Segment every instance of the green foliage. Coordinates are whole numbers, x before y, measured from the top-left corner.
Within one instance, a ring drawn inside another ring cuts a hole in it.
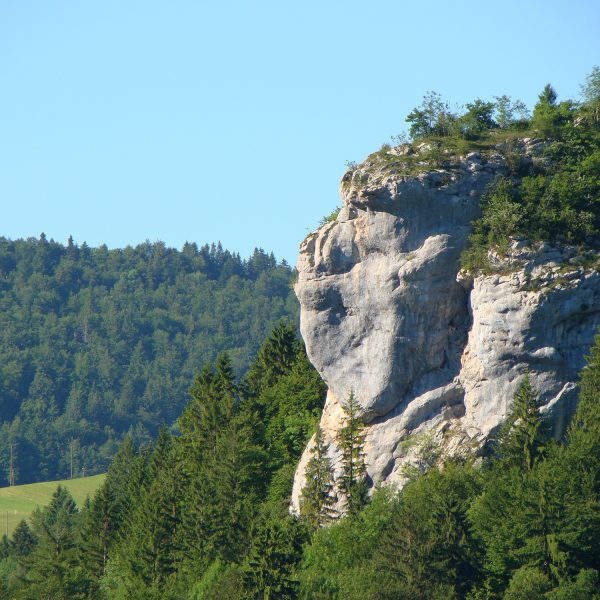
[[[542,450],[544,441],[542,417],[539,410],[541,404],[530,383],[529,373],[526,372],[516,391],[510,410],[500,433],[496,452],[506,467],[517,466],[524,472],[530,472],[539,458]]]
[[[510,237],[518,236],[534,241],[546,240],[555,243],[596,246],[600,243],[600,183],[598,173],[600,141],[600,70],[595,66],[582,89],[584,102],[579,104],[570,100],[558,102],[556,92],[549,83],[540,94],[531,119],[524,104],[505,95],[496,97],[494,103],[478,99],[466,105],[463,114],[452,114],[437,92],[428,93],[420,107],[414,109],[407,118],[413,140],[424,141],[428,146],[409,147],[401,156],[376,154],[379,163],[394,173],[412,175],[434,168],[452,169],[457,157],[473,151],[486,155],[499,152],[504,156],[508,170],[505,179],[493,182],[481,203],[482,217],[475,221],[469,246],[462,256],[462,264],[465,269],[488,271],[492,270],[488,255],[490,248],[505,254]],[[541,137],[545,139],[543,151],[531,156],[525,156],[517,141],[526,137]]]
[[[332,212],[325,216],[321,218],[319,222],[319,226],[322,226],[328,223],[330,223],[336,220],[339,213],[341,209],[341,207],[336,207],[336,208],[332,210]]]
[[[253,396],[258,395],[267,388],[274,385],[279,378],[290,371],[299,350],[300,343],[296,336],[293,324],[282,320],[271,332],[268,338],[262,345],[245,378],[246,393]]]
[[[480,567],[480,548],[472,533],[467,517],[467,511],[473,498],[480,490],[480,482],[474,469],[448,464],[442,472],[433,469],[407,486],[394,508],[390,524],[381,539],[375,557],[376,571],[389,574],[386,582],[380,582],[388,597],[407,597],[426,600],[440,594],[442,590],[451,596],[463,597],[477,579]]]
[[[545,137],[554,137],[559,133],[560,127],[568,121],[571,115],[574,106],[572,102],[563,102],[557,105],[557,93],[551,85],[547,84],[539,96],[538,101],[534,108],[532,120],[532,127],[537,130],[539,134]]]
[[[77,510],[74,500],[65,488],[58,486],[49,505],[42,510],[36,511],[32,517],[32,526],[37,542],[30,553],[21,559],[26,569],[23,588],[19,592],[18,597],[29,600],[48,598],[59,600],[81,597],[87,587],[88,582],[77,569],[76,550],[76,536]]]
[[[527,109],[524,103],[520,100],[512,101],[508,95],[503,95],[494,98],[495,120],[498,126],[502,129],[507,129],[512,127],[517,128],[523,128],[527,123],[529,116]]]
[[[590,74],[587,76],[585,84],[581,86],[582,90],[582,94],[584,102],[583,107],[584,112],[592,124],[598,126],[600,123],[600,69],[598,66],[594,66]]]
[[[570,110],[555,122],[553,134],[555,140],[546,147],[548,161],[543,173],[532,172],[531,162],[524,171],[520,162],[514,165],[513,177],[508,177],[495,182],[482,199],[482,217],[474,222],[469,248],[462,255],[462,267],[473,270],[489,270],[488,249],[494,249],[502,254],[507,250],[509,237],[519,236],[533,241],[546,240],[556,243],[583,244],[594,247],[600,240],[600,212],[597,207],[600,196],[600,178],[597,173],[600,162],[600,133],[585,118],[576,123],[577,113],[572,114]],[[547,111],[560,111],[560,105],[545,104]]]
[[[295,577],[295,568],[302,555],[302,545],[305,540],[305,533],[296,520],[289,517],[282,519],[270,520],[259,524],[252,538],[252,544],[243,568],[243,574],[245,593],[245,598],[260,600],[291,600],[297,597],[298,582]]]
[[[340,493],[344,501],[346,514],[356,515],[367,503],[368,494],[364,456],[365,433],[360,414],[360,406],[352,390],[347,399],[342,405],[344,416],[344,425],[338,430],[337,441],[341,454],[341,473],[337,482]]]
[[[337,514],[333,507],[337,500],[334,490],[333,472],[330,459],[328,455],[328,446],[324,441],[321,428],[317,426],[312,447],[305,471],[306,484],[301,493],[300,514],[307,523],[310,529],[314,531],[329,523]]]
[[[553,600],[595,599],[599,593],[600,493],[600,336],[591,352],[581,378],[581,402],[563,445],[547,441],[536,398],[526,375],[520,385],[495,450],[479,470],[467,463],[446,462],[442,471],[429,465],[426,473],[414,477],[399,494],[392,489],[376,490],[370,503],[363,507],[355,505],[348,517],[323,525],[314,508],[312,519],[296,520],[287,511],[292,476],[298,456],[280,443],[280,415],[323,399],[323,388],[310,375],[302,345],[282,335],[281,329],[268,339],[261,359],[276,347],[272,359],[282,370],[253,386],[237,383],[226,355],[204,369],[195,381],[189,406],[181,420],[179,438],[162,431],[151,448],[136,450],[129,437],[121,446],[102,486],[80,514],[67,491],[59,487],[48,506],[34,515],[31,533],[23,523],[12,541],[5,541],[0,567],[0,591],[14,598],[91,598],[116,600],[294,598],[321,600],[469,599],[538,598]],[[340,489],[364,476],[362,456],[363,431],[354,394],[346,402],[345,430],[338,440],[345,462]],[[328,513],[322,495],[329,485],[325,446],[317,429],[312,482],[322,477],[323,487],[314,486],[316,506]],[[290,347],[296,348],[296,356],[286,361]],[[417,437],[409,443],[427,445],[427,441]]]
[[[84,466],[88,475],[105,471],[121,440],[129,433],[137,445],[150,443],[163,423],[172,423],[182,411],[190,383],[199,367],[228,349],[236,376],[245,372],[265,336],[281,318],[297,319],[297,302],[289,286],[293,272],[285,262],[278,263],[272,255],[258,249],[247,261],[217,245],[199,247],[186,243],[180,252],[159,242],[113,250],[76,245],[71,241],[66,247],[43,237],[13,241],[0,237],[0,461],[3,479],[8,482],[11,444],[14,450],[16,483],[66,478],[70,475],[72,438],[74,472],[79,474]]]
[[[301,584],[299,597],[305,600],[326,600],[337,598],[351,600],[359,600],[370,596],[363,596],[366,581],[371,583],[371,592],[373,592],[373,582],[380,579],[371,579],[374,569],[368,564],[376,549],[383,533],[389,524],[391,515],[390,505],[393,501],[393,494],[390,489],[376,491],[370,503],[359,513],[353,517],[342,519],[329,527],[321,528],[316,532],[304,552],[302,566],[299,575]]]
[[[467,111],[457,119],[453,126],[460,136],[468,140],[476,140],[484,133],[498,126],[493,117],[495,106],[493,102],[485,102],[477,98],[474,102],[465,104]]]
[[[242,597],[243,591],[243,581],[241,568],[236,565],[229,565],[222,563],[218,558],[207,569],[199,582],[194,586],[188,600],[238,600]]]
[[[559,587],[547,593],[545,597],[549,600],[598,600],[600,597],[600,583],[597,571],[590,569],[584,569],[579,572],[574,580],[567,580],[560,583]]]
[[[453,122],[457,118],[451,112],[447,103],[442,98],[440,94],[434,91],[430,91],[426,93],[420,106],[416,108],[407,116],[406,121],[410,124],[409,133],[413,139],[420,138],[432,135],[444,136],[449,134]]]
[[[524,217],[524,211],[517,199],[514,187],[509,179],[499,179],[482,198],[482,208],[483,214],[482,218],[475,222],[473,232],[470,239],[471,245],[463,254],[461,258],[463,268],[472,269],[481,269],[485,270],[488,266],[488,248],[496,248],[501,252],[505,252],[508,248],[509,236],[519,231],[519,227]]]
[[[550,590],[552,586],[547,576],[543,572],[536,568],[530,567],[523,567],[515,572],[503,597],[506,600],[543,600],[547,599],[546,592]]]
[[[37,538],[33,533],[25,520],[22,520],[18,525],[13,533],[12,540],[12,551],[16,556],[21,558],[29,555],[37,544]]]

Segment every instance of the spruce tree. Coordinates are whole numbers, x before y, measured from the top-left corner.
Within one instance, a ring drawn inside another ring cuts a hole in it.
[[[142,489],[139,501],[134,505],[126,540],[124,538],[116,551],[119,562],[126,567],[121,575],[121,584],[124,589],[132,590],[141,585],[146,586],[155,594],[164,594],[180,564],[182,556],[180,529],[182,507],[183,483],[181,464],[176,460],[174,442],[164,428],[160,434],[148,462],[148,484]]]
[[[355,515],[367,504],[368,494],[366,475],[366,466],[364,460],[364,449],[365,439],[364,426],[360,417],[360,406],[352,390],[347,400],[342,405],[345,423],[338,433],[337,442],[341,452],[341,474],[338,479],[338,487],[344,499],[346,512],[350,515]]]
[[[38,510],[32,515],[33,529],[38,541],[32,552],[24,560],[26,571],[24,578],[24,585],[20,597],[28,599],[50,598],[57,600],[76,598],[86,593],[89,587],[89,582],[77,569],[76,538],[75,528],[76,524],[77,508],[73,499],[67,489],[59,485],[53,495],[50,504],[42,510]]]
[[[288,517],[284,519],[273,519],[259,525],[253,536],[251,549],[243,567],[244,586],[246,593],[244,597],[253,600],[292,600],[297,598],[298,583],[294,575],[296,567],[302,555],[302,543],[307,539],[301,527],[294,519]]]
[[[255,396],[267,387],[271,386],[283,375],[289,373],[295,360],[301,343],[297,338],[293,324],[282,320],[276,326],[261,347],[244,380],[244,386],[248,395]]]
[[[324,441],[321,428],[317,425],[314,442],[310,453],[310,457],[305,470],[306,484],[302,491],[300,507],[300,514],[314,532],[335,518],[337,511],[333,508],[337,500],[333,487],[333,473],[330,459],[328,455],[328,445]]]
[[[9,557],[13,552],[13,545],[6,534],[3,534],[2,538],[0,541],[0,561],[5,559]]]
[[[109,556],[109,552],[116,542],[121,523],[121,509],[116,499],[116,495],[110,482],[105,480],[103,484],[97,491],[88,509],[84,514],[79,533],[79,562],[92,579],[97,580],[105,574]]]
[[[469,504],[479,491],[478,474],[471,468],[448,463],[442,471],[432,469],[412,482],[404,488],[397,502],[392,505],[391,520],[378,540],[374,560],[377,572],[383,574],[380,585],[386,592],[385,598],[410,598],[416,600],[429,600],[444,590],[449,598],[463,598],[478,578],[480,549],[474,537],[467,517]]]
[[[214,531],[221,528],[215,515],[219,513],[218,489],[216,468],[226,469],[229,459],[222,455],[223,438],[231,427],[234,410],[237,405],[237,388],[228,355],[220,355],[215,366],[205,365],[197,376],[191,391],[191,398],[179,420],[180,437],[176,441],[176,454],[181,457],[182,474],[185,478],[183,494],[187,508],[182,517],[182,544],[189,561],[197,568],[206,568],[206,562],[214,559],[220,546],[214,539],[220,536]],[[230,498],[224,501],[225,505],[234,500]],[[238,449],[231,449],[234,454]]]
[[[531,472],[543,449],[544,439],[543,421],[540,411],[540,402],[531,385],[528,371],[527,371],[514,396],[513,402],[505,423],[502,428],[499,438],[498,453],[502,458],[505,464],[511,464],[519,467],[525,472]]]
[[[12,543],[15,555],[19,557],[24,557],[30,554],[37,543],[37,539],[31,530],[31,529],[25,520],[21,520],[15,529],[12,536]]]
[[[560,476],[560,487],[563,491],[563,508],[561,516],[562,539],[576,565],[583,568],[592,568],[600,571],[600,554],[597,550],[600,546],[600,335],[598,335],[587,359],[586,365],[581,373],[579,403],[567,434],[567,445],[561,449],[553,468],[553,473]]]
[[[208,512],[208,537],[212,558],[220,557],[224,562],[238,562],[242,559],[248,545],[251,522],[256,513],[259,500],[264,496],[267,480],[266,455],[263,449],[253,443],[252,438],[251,425],[240,416],[233,419],[229,426],[220,436],[217,443],[217,459],[206,473],[207,482],[210,495],[206,500],[204,510]]]

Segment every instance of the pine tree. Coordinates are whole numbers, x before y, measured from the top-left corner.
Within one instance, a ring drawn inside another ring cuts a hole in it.
[[[37,539],[31,530],[31,529],[25,520],[21,520],[15,529],[12,536],[12,540],[14,551],[16,556],[23,557],[29,555],[37,543]]]
[[[293,324],[282,320],[273,330],[261,347],[245,378],[244,385],[247,395],[256,396],[264,389],[271,386],[282,376],[290,372],[298,352],[300,343],[296,335]]]
[[[359,414],[360,406],[352,390],[347,401],[342,404],[346,424],[338,431],[337,442],[341,452],[341,474],[338,480],[338,487],[344,498],[346,512],[350,515],[356,515],[367,502],[368,494],[366,475],[366,466],[364,460],[364,450],[365,438],[364,427]]]
[[[121,523],[121,509],[117,502],[115,493],[110,482],[106,480],[97,491],[86,512],[79,532],[79,562],[94,580],[97,580],[105,574],[110,550],[116,542]]]
[[[13,545],[5,533],[2,537],[0,541],[0,561],[5,559],[9,557],[13,552]]]
[[[183,484],[182,469],[175,455],[176,450],[169,434],[162,429],[148,462],[148,482],[142,491],[139,500],[134,506],[127,537],[119,546],[117,550],[118,559],[125,567],[121,583],[125,589],[133,589],[144,584],[156,594],[162,594],[177,570],[182,559],[181,538],[179,530],[181,522]]]
[[[301,528],[292,518],[288,517],[282,520],[270,520],[260,525],[254,534],[250,551],[243,568],[243,575],[246,593],[246,598],[254,600],[292,600],[298,597],[297,592],[298,584],[294,576],[295,568],[302,555],[302,544],[306,538]]]
[[[57,600],[75,598],[86,592],[90,582],[77,571],[76,540],[75,532],[77,509],[75,502],[67,489],[59,485],[53,495],[50,504],[42,510],[38,510],[32,514],[33,530],[39,542],[24,560],[26,570],[22,597],[29,599],[50,598]]]
[[[311,451],[311,455],[305,470],[306,484],[302,491],[300,507],[300,513],[311,529],[315,531],[335,518],[337,512],[333,507],[337,501],[333,488],[333,473],[330,459],[327,454],[328,446],[324,441],[321,428],[317,425],[314,441]]]
[[[525,472],[530,472],[543,450],[544,434],[542,416],[539,411],[540,402],[531,385],[528,371],[519,385],[514,397],[512,406],[499,436],[498,453],[506,464],[511,464],[520,467]]]

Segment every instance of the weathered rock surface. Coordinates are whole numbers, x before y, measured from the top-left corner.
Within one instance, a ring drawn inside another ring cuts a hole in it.
[[[340,464],[335,435],[344,422],[341,404],[353,390],[362,408],[366,429],[366,459],[369,478],[374,485],[404,482],[407,464],[419,466],[433,456],[459,454],[480,446],[503,420],[518,383],[527,369],[559,432],[573,408],[577,378],[600,321],[600,276],[593,257],[577,257],[571,249],[556,250],[545,244],[527,248],[524,242],[515,241],[507,257],[497,258],[499,273],[472,278],[459,271],[459,261],[486,186],[507,168],[500,153],[485,158],[472,154],[431,171],[408,174],[393,170],[385,160],[370,160],[342,179],[343,206],[336,220],[311,233],[300,247],[296,292],[301,304],[301,329],[310,359],[330,389],[321,422],[334,464]],[[299,465],[294,485],[293,502],[297,508],[310,444]],[[540,145],[527,139],[519,148],[524,160],[535,160]],[[389,152],[398,156],[406,154],[402,147]]]

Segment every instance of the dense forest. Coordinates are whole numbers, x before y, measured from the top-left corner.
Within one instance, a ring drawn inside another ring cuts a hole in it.
[[[137,446],[154,440],[161,424],[172,424],[186,403],[193,374],[227,348],[236,375],[244,372],[267,334],[282,317],[297,321],[297,304],[291,288],[292,268],[259,249],[247,261],[217,245],[200,247],[186,243],[180,252],[159,242],[114,250],[75,245],[71,239],[66,247],[41,235],[39,239],[17,240],[0,239],[0,482],[9,482],[12,447],[15,483],[62,478],[71,474],[71,454],[75,474],[105,472],[123,436],[129,434]]]
[[[24,599],[230,600],[253,599],[434,600],[438,599],[589,600],[600,596],[600,335],[582,374],[579,408],[562,442],[552,440],[527,376],[522,380],[505,426],[488,449],[487,458],[452,461],[421,474],[416,470],[400,494],[389,488],[376,490],[369,500],[362,457],[362,425],[354,413],[352,396],[345,402],[346,421],[340,432],[344,471],[333,491],[330,463],[321,443],[315,443],[308,466],[309,482],[303,492],[300,517],[290,516],[288,506],[294,469],[304,444],[317,423],[325,389],[289,325],[281,324],[265,342],[244,380],[237,381],[226,353],[200,371],[195,380],[190,401],[179,418],[177,437],[162,429],[152,447],[136,448],[129,436],[123,441],[103,484],[92,500],[78,510],[66,489],[58,487],[49,505],[18,526],[10,541],[4,537],[0,545],[0,597]],[[333,506],[340,499],[345,519]]]

